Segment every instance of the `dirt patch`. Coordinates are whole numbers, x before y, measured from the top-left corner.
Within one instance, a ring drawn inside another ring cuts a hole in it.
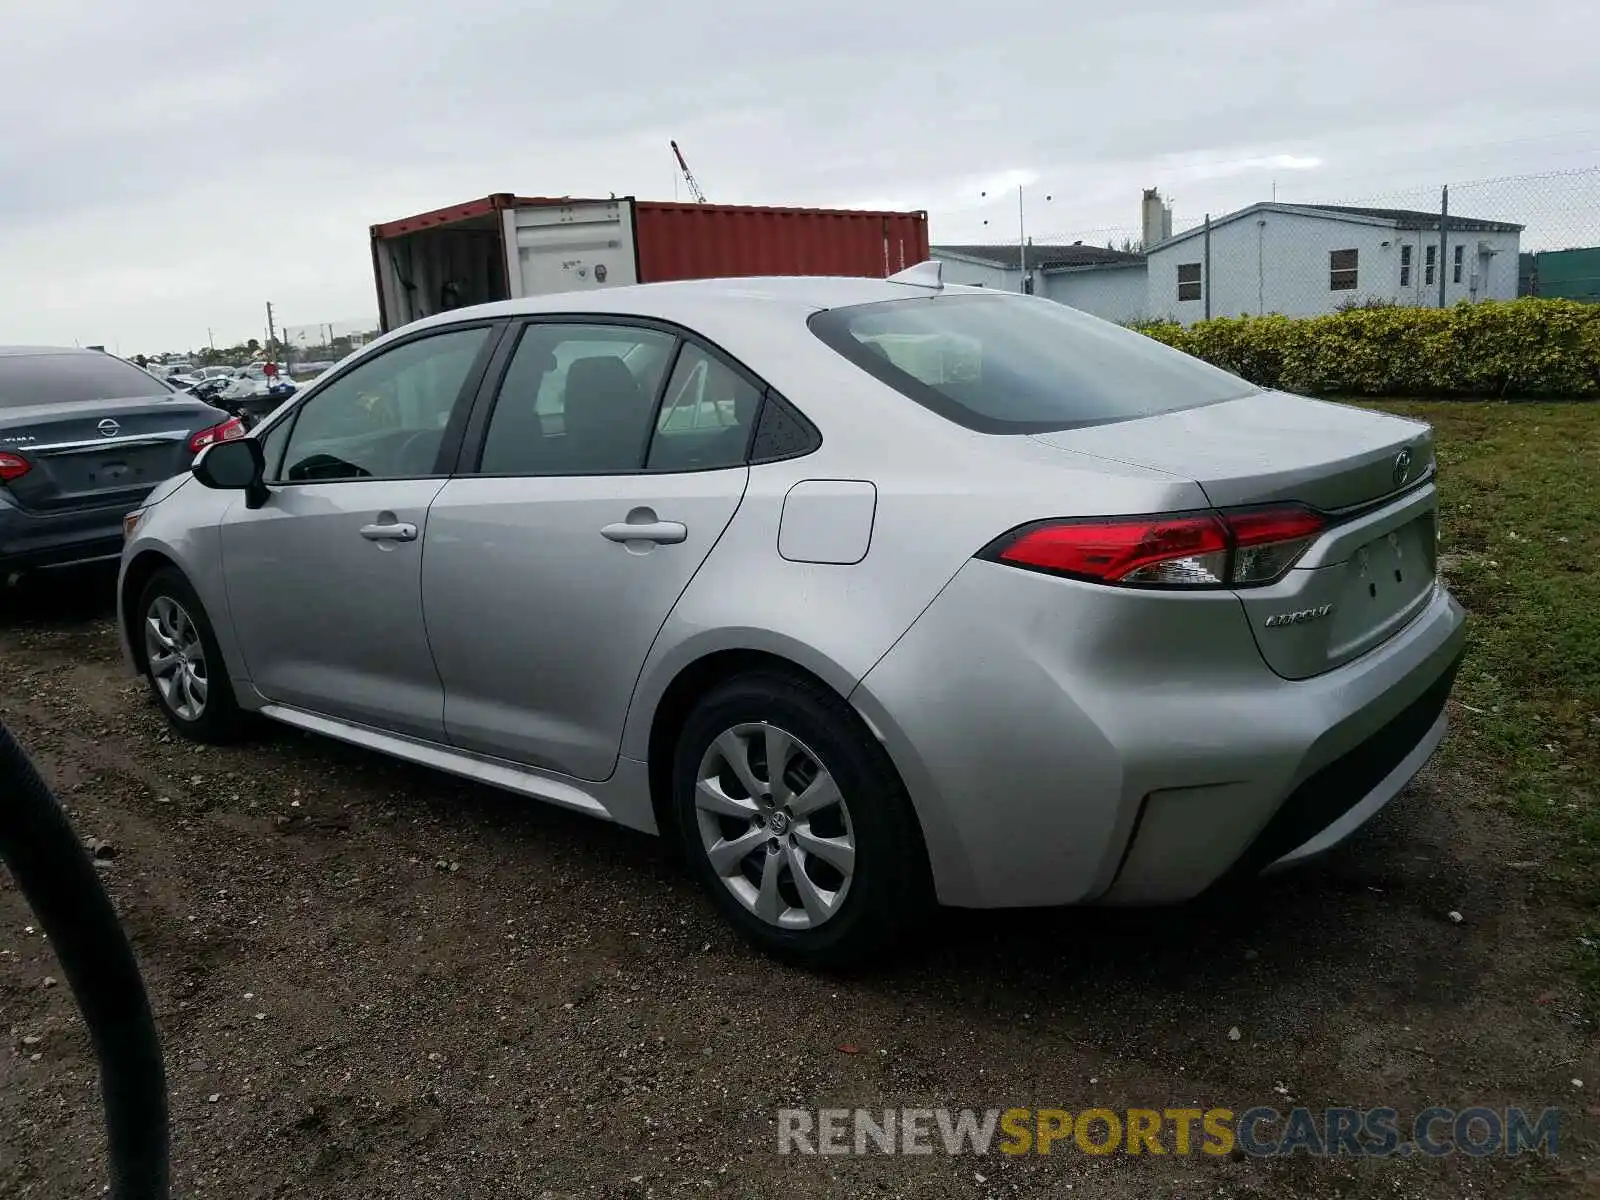
[[[104,877],[141,956],[170,1070],[177,1194],[243,1197],[838,1196],[1516,1196],[1592,1194],[1595,1121],[1585,1096],[1600,1085],[1593,1032],[1559,962],[1580,921],[1540,874],[1552,847],[1508,818],[1472,774],[1430,772],[1349,847],[1319,865],[1178,911],[945,913],[922,946],[873,972],[840,979],[779,968],[736,943],[656,841],[285,729],[224,751],[176,741],[118,658],[104,577],[59,582],[73,591],[17,603],[0,622],[0,714],[37,759],[81,831],[118,847]],[[1376,1162],[1087,1156],[1062,1146],[1049,1156],[792,1158],[775,1153],[779,1107],[1286,1107],[1290,1105],[1563,1107],[1561,1158]],[[58,968],[9,879],[0,893],[0,1005],[9,1040],[0,1051],[0,1195],[56,1197],[100,1192],[104,1151],[93,1057]]]

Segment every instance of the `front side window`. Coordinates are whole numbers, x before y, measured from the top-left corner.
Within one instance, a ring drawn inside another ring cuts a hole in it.
[[[1125,420],[1237,398],[1260,391],[1253,384],[1145,336],[1053,302],[1006,295],[948,294],[835,308],[812,315],[809,327],[825,344],[890,387],[959,425],[982,432],[1011,434],[1053,431]]]
[[[485,435],[478,469],[481,474],[550,475],[634,472],[641,469],[651,435],[651,413],[676,342],[675,336],[652,328],[550,322],[526,327],[499,390]]]
[[[1197,262],[1177,265],[1177,300],[1182,301],[1197,301],[1202,299],[1202,263]]]
[[[446,425],[492,331],[489,326],[449,331],[404,343],[362,363],[312,394],[294,416],[277,482],[415,478],[434,474]],[[265,449],[274,449],[270,432]]]
[[[1330,273],[1330,290],[1355,290],[1358,285],[1358,250],[1354,249],[1331,250],[1329,255]]]

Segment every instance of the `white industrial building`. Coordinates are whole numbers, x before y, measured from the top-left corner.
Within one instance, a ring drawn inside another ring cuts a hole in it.
[[[1331,312],[1345,305],[1376,301],[1412,306],[1433,306],[1439,303],[1439,275],[1443,272],[1445,302],[1516,298],[1521,225],[1451,215],[1441,256],[1439,214],[1413,210],[1260,203],[1211,221],[1209,233],[1200,225],[1152,246],[1146,255],[1147,283],[1146,315],[1190,323],[1211,316],[1278,314],[1301,317]]]
[[[946,280],[1036,294],[1119,323],[1143,319],[1172,319],[1187,324],[1212,316],[1279,314],[1308,317],[1371,301],[1413,306],[1437,306],[1442,276],[1445,303],[1517,297],[1521,224],[1450,215],[1441,252],[1439,214],[1424,211],[1327,205],[1256,204],[1171,236],[1171,212],[1154,188],[1144,192],[1142,222],[1148,253],[1132,253],[1091,246],[977,245],[932,247],[932,255],[944,263]]]
[[[948,282],[1036,294],[1113,321],[1123,322],[1143,317],[1147,300],[1145,255],[1086,245],[1027,245],[1025,257],[1021,246],[1015,243],[1007,245],[932,246],[930,254],[943,263],[943,278]]]

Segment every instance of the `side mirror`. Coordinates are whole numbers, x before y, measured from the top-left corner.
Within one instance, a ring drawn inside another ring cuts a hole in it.
[[[247,506],[257,508],[265,501],[267,490],[264,483],[264,456],[260,441],[248,437],[213,444],[202,451],[193,463],[192,474],[203,486],[219,490],[245,490]]]

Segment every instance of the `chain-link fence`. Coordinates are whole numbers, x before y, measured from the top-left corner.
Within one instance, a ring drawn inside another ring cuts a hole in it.
[[[1147,192],[1140,225],[1106,226],[1048,234],[1025,246],[970,248],[989,252],[994,268],[947,258],[947,277],[1047,296],[1120,322],[1170,319],[1186,324],[1209,317],[1270,314],[1309,316],[1355,307],[1436,306],[1537,295],[1600,303],[1600,166],[1578,170],[1462,182],[1336,200],[1286,194],[1222,214],[1175,213]]]

